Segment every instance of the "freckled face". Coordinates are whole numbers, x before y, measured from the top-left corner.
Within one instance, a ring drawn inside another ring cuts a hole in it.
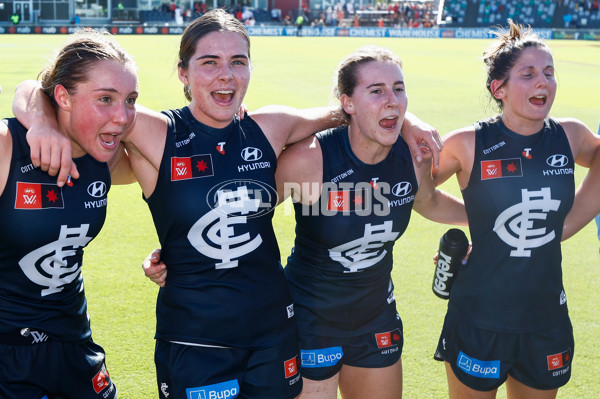
[[[513,125],[517,122],[522,123],[541,122],[548,116],[554,101],[557,88],[557,84],[554,73],[553,58],[547,49],[541,48],[528,48],[523,51],[510,72],[508,80],[504,85],[498,89],[496,97],[502,99],[504,106],[504,113],[508,119],[512,121]]]
[[[362,65],[358,69],[358,83],[351,96],[343,95],[341,99],[343,107],[351,117],[351,126],[354,131],[358,131],[368,140],[383,146],[391,146],[397,141],[407,108],[408,100],[406,93],[402,69],[399,65],[393,62],[374,61]]]
[[[138,96],[138,82],[135,67],[131,64],[122,64],[116,61],[104,60],[96,63],[88,72],[88,80],[77,85],[74,93],[65,94],[64,103],[60,101],[59,118],[61,128],[71,140],[73,157],[78,157],[89,154],[97,160],[103,162],[108,161],[116,151],[122,135],[126,129],[132,125],[135,119],[135,103]]]
[[[222,128],[230,124],[243,101],[250,81],[250,66],[248,42],[238,33],[225,31],[226,32],[212,32],[202,37],[196,44],[196,50],[186,69],[179,67],[179,78],[185,84],[190,86],[192,97],[190,108],[195,118],[206,125],[217,128]]]

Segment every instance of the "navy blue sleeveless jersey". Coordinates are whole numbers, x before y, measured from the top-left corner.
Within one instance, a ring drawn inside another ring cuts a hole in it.
[[[394,243],[404,232],[409,222],[417,186],[412,158],[405,142],[400,137],[383,161],[373,165],[365,164],[356,157],[350,146],[347,126],[316,134],[323,153],[323,186],[319,202],[311,207],[295,202],[296,232],[295,244],[285,269],[294,303],[300,331],[332,337],[345,337],[367,332],[397,316],[391,276]]]
[[[199,123],[187,108],[165,111],[169,124],[164,153],[155,190],[147,200],[162,247],[161,259],[168,265],[168,275],[165,287],[160,289],[157,301],[157,338],[173,341],[254,349],[270,347],[281,342],[295,332],[292,304],[280,261],[280,255],[272,224],[273,210],[277,202],[274,176],[276,156],[268,140],[258,125],[248,115],[241,121],[236,119],[224,129],[216,129]]]
[[[12,136],[13,144],[12,158],[7,182],[0,199],[0,219],[3,225],[0,236],[0,333],[16,332],[25,327],[45,332],[52,339],[64,341],[80,341],[90,337],[91,333],[81,272],[83,249],[101,230],[106,216],[107,194],[110,184],[110,173],[107,164],[99,162],[88,155],[74,160],[80,173],[80,178],[60,188],[56,184],[56,178],[32,166],[29,147],[25,138],[26,129],[15,119],[3,120],[8,126]]]
[[[467,211],[473,248],[466,266],[460,269],[450,294],[449,310],[466,317],[476,326],[509,332],[526,332],[543,329],[569,316],[562,282],[561,255],[561,238],[564,220],[573,203],[575,187],[574,180],[574,161],[566,134],[559,123],[552,119],[545,121],[542,131],[530,136],[523,136],[510,131],[498,118],[475,123],[476,132],[474,164],[468,186],[462,193]]]

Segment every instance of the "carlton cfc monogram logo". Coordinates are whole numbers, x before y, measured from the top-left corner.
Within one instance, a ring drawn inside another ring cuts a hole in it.
[[[551,191],[549,187],[545,187],[538,191],[529,191],[526,189],[521,189],[522,197],[521,202],[508,208],[499,215],[495,222],[494,230],[500,238],[508,245],[514,248],[509,254],[514,257],[531,257],[531,248],[537,248],[546,244],[555,238],[555,231],[547,232],[545,227],[538,227],[534,228],[534,222],[546,220],[547,214],[551,211],[557,211],[561,203],[561,200],[555,200],[551,198]]]
[[[206,256],[221,261],[215,264],[215,269],[224,269],[238,267],[237,259],[253,251],[261,245],[262,241],[260,234],[251,239],[249,232],[235,235],[235,225],[245,225],[249,214],[258,212],[262,200],[255,198],[250,198],[247,186],[242,186],[233,191],[226,191],[218,190],[217,195],[217,206],[199,219],[191,228],[187,236],[190,243],[197,251]]]
[[[364,228],[364,236],[357,239],[330,249],[329,254],[331,259],[342,264],[345,269],[343,273],[357,272],[361,271],[376,264],[387,254],[387,250],[379,250],[387,242],[394,241],[398,237],[399,233],[393,231],[393,222],[388,220],[379,225],[366,224]]]
[[[76,279],[80,274],[80,265],[71,261],[76,258],[78,249],[84,247],[91,241],[92,237],[87,236],[89,228],[89,224],[84,224],[79,227],[74,227],[70,228],[65,225],[61,226],[58,239],[35,250],[26,255],[19,261],[19,265],[26,276],[34,283],[45,288],[41,290],[40,295],[45,296],[62,291],[65,285],[70,283]]]

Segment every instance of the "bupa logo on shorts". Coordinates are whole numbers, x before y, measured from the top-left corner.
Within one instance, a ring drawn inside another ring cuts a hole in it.
[[[330,367],[336,365],[343,356],[343,349],[339,346],[312,350],[300,350],[301,362],[301,367],[311,368]]]
[[[399,329],[396,329],[391,331],[380,333],[375,334],[375,336],[378,348],[388,348],[394,346],[398,346],[400,342],[401,338],[401,333]]]
[[[546,163],[550,166],[556,168],[565,167],[568,163],[568,158],[566,155],[560,154],[555,154],[553,155],[552,155],[546,159]]]
[[[568,366],[571,360],[571,352],[570,348],[563,352],[547,356],[547,363],[549,371],[560,369]]]
[[[239,394],[239,384],[236,378],[229,381],[200,387],[190,388],[186,388],[186,399],[229,399],[236,398]]]
[[[500,378],[500,360],[484,361],[469,356],[460,351],[457,361],[457,366],[466,373],[475,377],[482,378]]]

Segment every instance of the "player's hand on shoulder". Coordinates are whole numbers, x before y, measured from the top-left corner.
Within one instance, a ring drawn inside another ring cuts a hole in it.
[[[39,167],[44,171],[47,171],[49,175],[54,176],[58,174],[57,181],[58,186],[62,186],[66,183],[69,176],[72,178],[79,178],[79,173],[75,164],[72,158],[72,149],[70,140],[54,128],[44,124],[36,124],[34,123],[25,135],[30,148],[31,159],[34,166]]]
[[[407,113],[402,128],[402,137],[407,144],[413,157],[417,163],[422,162],[426,155],[432,159],[434,168],[437,168],[439,164],[439,156],[443,146],[441,138],[436,129],[418,118],[414,114]]]

